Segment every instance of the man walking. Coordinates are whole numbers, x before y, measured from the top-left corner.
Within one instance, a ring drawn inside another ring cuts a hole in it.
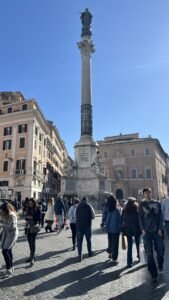
[[[146,188],[144,189],[143,190],[143,194],[144,198],[141,203],[139,209],[139,217],[141,230],[142,230],[144,246],[147,257],[148,269],[151,275],[152,279],[152,283],[156,283],[157,281],[158,272],[153,253],[153,250],[155,250],[157,254],[157,260],[159,272],[163,270],[164,253],[163,232],[163,220],[162,216],[161,205],[157,200],[153,200],[151,197],[151,189]]]
[[[169,240],[169,197],[167,197],[163,199],[161,203],[162,210],[164,222],[165,231],[166,231],[168,238]]]
[[[92,232],[92,219],[96,218],[95,217],[95,215],[94,210],[92,206],[88,204],[88,201],[86,197],[83,197],[80,203],[77,207],[76,212],[76,218],[77,238],[77,244],[79,259],[79,261],[82,261],[82,247],[84,234],[87,242],[88,256],[91,257],[93,253],[92,252],[91,240]]]

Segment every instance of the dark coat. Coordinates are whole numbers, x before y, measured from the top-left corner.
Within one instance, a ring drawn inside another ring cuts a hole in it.
[[[83,203],[83,202],[77,206],[76,213],[76,224],[77,230],[85,230],[91,228],[92,224],[92,219],[96,218],[95,217],[95,214],[92,206],[87,203]]]
[[[65,215],[66,214],[66,210],[63,202],[61,199],[62,198],[57,198],[56,202],[55,203],[54,209],[55,211],[55,215],[60,215],[64,214]]]
[[[122,232],[124,228],[124,233],[128,236],[142,235],[141,234],[141,228],[140,228],[138,212],[137,211],[132,213],[126,212],[124,208],[122,215]]]

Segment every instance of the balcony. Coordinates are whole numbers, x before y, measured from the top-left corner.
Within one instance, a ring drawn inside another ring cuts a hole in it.
[[[48,180],[48,176],[43,174],[42,172],[35,170],[33,170],[33,179],[35,179],[45,182]]]
[[[14,171],[14,176],[22,176],[26,174],[26,170],[24,169],[17,169],[15,170]]]

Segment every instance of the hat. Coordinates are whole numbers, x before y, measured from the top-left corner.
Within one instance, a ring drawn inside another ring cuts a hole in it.
[[[132,202],[136,201],[136,198],[134,197],[128,197],[128,201],[132,201]]]
[[[144,192],[148,192],[151,193],[151,188],[144,188],[143,191],[143,195],[144,193]]]

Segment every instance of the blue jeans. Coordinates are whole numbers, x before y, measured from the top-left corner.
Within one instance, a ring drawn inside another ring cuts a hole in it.
[[[168,237],[169,239],[169,222],[165,222],[165,229]]]
[[[127,255],[127,265],[131,265],[133,263],[132,254],[133,238],[133,236],[131,235],[129,236],[128,234],[127,239],[128,244]],[[140,258],[139,246],[140,244],[140,235],[136,235],[134,236],[135,240],[136,247],[137,253],[137,257]]]
[[[161,268],[163,267],[164,257],[164,245],[163,238],[159,236],[160,235],[156,232],[146,232],[146,233],[143,237],[144,246],[147,257],[148,267],[148,269],[152,277],[152,278],[157,277],[158,273],[156,264],[154,259],[153,250],[153,249],[156,251],[157,255],[157,259],[158,267]]]
[[[89,255],[92,252],[91,247],[91,240],[92,232],[91,228],[86,228],[88,229],[77,229],[77,241],[78,255],[81,256],[82,254],[82,249],[83,237],[85,236],[87,243],[87,247]]]

